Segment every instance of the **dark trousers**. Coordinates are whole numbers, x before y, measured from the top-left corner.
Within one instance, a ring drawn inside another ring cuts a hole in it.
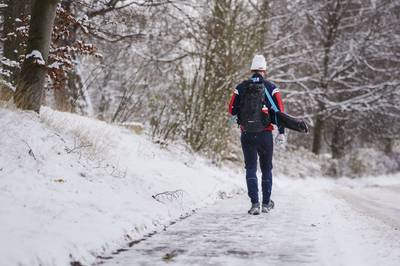
[[[257,159],[260,158],[260,166],[262,174],[262,192],[263,198],[262,203],[267,204],[270,199],[272,187],[272,167],[273,145],[273,141],[272,132],[268,131],[262,131],[264,132],[248,133],[243,132],[241,136],[241,143],[245,161],[246,175],[246,179],[248,191],[248,195],[251,199],[251,203],[259,203],[258,192],[257,173]]]

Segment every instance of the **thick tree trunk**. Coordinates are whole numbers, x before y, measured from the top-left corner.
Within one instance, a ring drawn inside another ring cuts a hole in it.
[[[323,92],[328,91],[328,84],[330,68],[331,56],[331,50],[334,44],[336,36],[337,29],[341,20],[338,16],[341,6],[340,0],[336,0],[338,1],[330,3],[334,6],[331,7],[333,12],[328,12],[328,17],[326,22],[327,30],[324,35],[323,47],[324,51],[324,55],[322,63],[323,71],[320,83],[321,88]],[[316,118],[316,124],[315,122],[313,145],[312,150],[314,154],[320,154],[322,147],[322,142],[325,124],[323,115],[319,114]],[[318,110],[319,112],[324,111],[325,107],[320,101]]]
[[[57,5],[60,0],[43,0],[41,1],[35,1],[32,8],[32,15],[30,25],[29,36],[27,46],[27,56],[23,63],[19,79],[18,79],[16,92],[14,98],[16,105],[20,108],[39,112],[45,80],[46,70],[43,64],[47,61],[53,26]],[[41,54],[42,58],[37,57]]]
[[[11,61],[17,62],[22,49],[21,45],[23,40],[16,35],[7,36],[8,34],[17,32],[16,31],[17,24],[16,19],[20,18],[27,14],[28,12],[29,1],[13,0],[6,0],[5,3],[7,7],[4,14],[4,24],[3,37],[6,38],[4,42],[3,53],[3,57]],[[7,81],[14,85],[16,84],[16,79],[18,72],[18,67],[9,66],[5,65],[4,68],[9,71],[10,75],[7,79]]]

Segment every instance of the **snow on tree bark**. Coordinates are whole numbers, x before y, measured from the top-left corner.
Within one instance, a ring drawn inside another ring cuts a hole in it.
[[[6,64],[3,59],[2,61],[4,69],[3,71],[6,76],[6,80],[13,85],[17,84],[16,83],[16,78],[19,71],[18,58],[24,48],[24,44],[23,40],[24,36],[22,31],[26,30],[23,25],[27,15],[30,4],[25,1],[13,0],[8,0],[4,2],[6,5],[4,17],[3,32],[4,43],[3,50],[3,56],[7,62]]]
[[[39,112],[41,104],[42,96],[45,83],[46,73],[45,65],[40,63],[40,59],[36,56],[29,56],[24,59],[19,79],[18,79],[16,92],[14,98],[16,105],[20,108]],[[28,41],[27,46],[27,54],[32,53],[35,49],[41,56],[43,61],[46,62],[48,57],[54,20],[56,14],[56,10],[59,0],[44,0],[42,1],[35,1],[32,7],[32,11]]]

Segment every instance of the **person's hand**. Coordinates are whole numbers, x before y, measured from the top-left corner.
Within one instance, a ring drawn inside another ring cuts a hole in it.
[[[234,121],[238,122],[238,117],[235,115],[234,115],[230,117],[228,121],[228,126],[230,127],[236,122]]]
[[[275,144],[280,145],[284,146],[282,145],[286,144],[286,138],[285,134],[278,134],[275,138]]]

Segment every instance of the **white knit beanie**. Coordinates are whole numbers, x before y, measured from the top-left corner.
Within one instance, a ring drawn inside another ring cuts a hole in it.
[[[255,55],[252,61],[251,68],[249,69],[254,70],[266,70],[266,60],[264,56],[262,55]]]

